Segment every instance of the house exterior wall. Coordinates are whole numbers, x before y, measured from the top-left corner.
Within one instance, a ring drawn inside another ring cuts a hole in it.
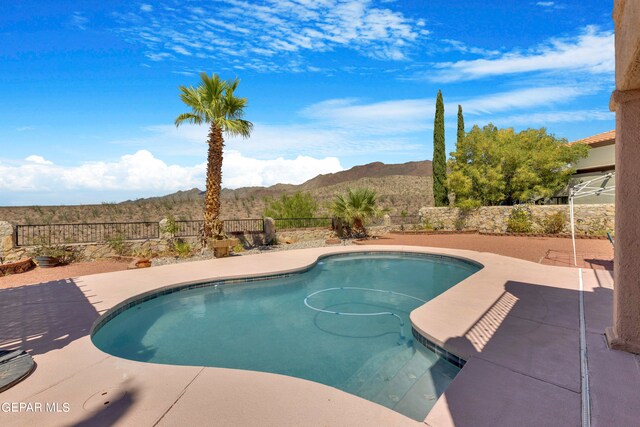
[[[578,172],[583,169],[586,169],[600,167],[610,167],[613,169],[615,166],[615,146],[613,143],[609,145],[594,147],[589,150],[588,157],[582,159],[577,163],[576,168]]]

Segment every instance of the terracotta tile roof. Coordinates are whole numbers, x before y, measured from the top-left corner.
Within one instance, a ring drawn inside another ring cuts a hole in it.
[[[610,131],[606,132],[595,135],[582,139],[571,142],[570,144],[574,144],[583,143],[592,146],[596,145],[600,146],[603,145],[607,145],[615,143],[615,129]]]

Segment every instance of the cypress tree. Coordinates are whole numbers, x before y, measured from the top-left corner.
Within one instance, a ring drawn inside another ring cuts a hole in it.
[[[444,122],[444,105],[441,91],[439,90],[437,95],[434,125],[434,136],[433,159],[432,165],[433,167],[433,191],[435,206],[448,206],[449,202],[447,194],[447,190],[445,185],[446,181],[446,162],[445,145]]]
[[[464,124],[464,119],[461,105],[458,105],[458,112],[457,133],[457,147],[458,145],[459,147],[463,140],[465,135]]]

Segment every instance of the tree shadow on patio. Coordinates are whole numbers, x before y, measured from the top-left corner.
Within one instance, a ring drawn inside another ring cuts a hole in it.
[[[0,348],[6,349],[19,348],[27,351],[33,355],[43,354],[53,350],[60,349],[80,338],[89,334],[91,326],[99,314],[73,279],[65,279],[38,284],[4,289],[0,289]]]

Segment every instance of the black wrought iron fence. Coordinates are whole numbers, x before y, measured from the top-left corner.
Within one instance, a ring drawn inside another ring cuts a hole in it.
[[[186,221],[175,221],[176,230],[174,234],[176,238],[177,237],[187,237],[200,236],[202,233],[202,229],[204,224],[204,220],[188,220]]]
[[[232,219],[228,220],[224,220],[224,231],[229,234],[238,233],[260,233],[264,232],[264,219]]]
[[[274,218],[276,230],[288,229],[303,228],[316,228],[333,227],[333,219],[331,218]]]
[[[229,234],[240,233],[260,233],[264,232],[264,219],[230,219],[228,220],[224,220],[224,231]],[[204,220],[188,220],[186,221],[175,221],[176,228],[175,237],[188,237],[201,236],[204,224]]]
[[[128,222],[126,223],[99,223],[65,224],[21,225],[16,225],[15,232],[16,246],[27,246],[43,244],[48,245],[72,243],[83,243],[104,242],[115,239],[124,240],[141,240],[159,238],[159,224],[155,222]]]

